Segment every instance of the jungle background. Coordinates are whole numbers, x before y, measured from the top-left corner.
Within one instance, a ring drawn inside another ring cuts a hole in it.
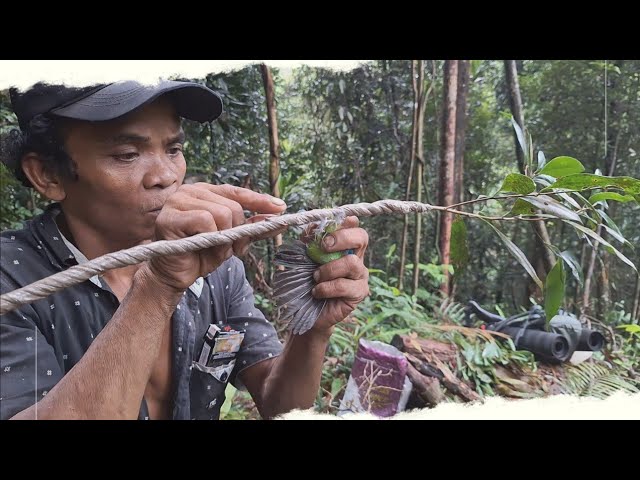
[[[188,182],[230,183],[281,197],[288,203],[288,213],[383,199],[414,200],[438,205],[454,205],[518,188],[504,188],[511,173],[528,176],[544,187],[543,166],[558,156],[576,158],[590,175],[640,177],[640,60],[378,60],[344,72],[308,67],[281,70],[258,64],[197,79],[222,95],[226,112],[213,124],[185,123]],[[524,398],[561,393],[604,397],[618,390],[639,392],[640,284],[637,274],[617,253],[638,266],[640,235],[638,196],[622,190],[620,198],[607,198],[596,205],[607,225],[592,227],[599,237],[616,244],[617,251],[581,237],[567,223],[550,217],[537,221],[494,221],[502,235],[481,219],[444,214],[379,216],[360,219],[371,238],[365,262],[370,271],[371,294],[349,318],[338,326],[328,348],[316,411],[336,413],[343,395],[360,338],[388,342],[398,335],[441,342],[449,346],[449,372],[480,398],[490,395]],[[488,310],[508,317],[545,302],[545,294],[507,245],[516,244],[543,283],[559,257],[570,271],[563,279],[560,306],[606,336],[606,348],[579,364],[554,367],[539,363],[530,352],[515,349],[513,343],[463,325],[464,305],[473,299]],[[274,241],[255,243],[243,261],[255,290],[257,305],[285,336],[272,300]],[[17,183],[0,164],[0,229],[14,228],[41,211],[46,201]],[[229,387],[222,418],[232,419],[260,417],[247,394]],[[499,200],[465,204],[476,214],[504,218],[513,206]],[[14,128],[17,122],[9,107],[8,91],[0,92],[0,132]],[[442,401],[469,401],[452,388],[442,387]],[[284,239],[296,237],[294,228]]]

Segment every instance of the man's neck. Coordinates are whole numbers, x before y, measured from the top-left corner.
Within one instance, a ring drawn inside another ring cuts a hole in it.
[[[55,221],[62,235],[80,251],[85,256],[88,261],[106,254],[125,249],[130,248],[139,244],[149,243],[150,240],[141,241],[137,243],[133,242],[117,242],[107,236],[100,234],[86,225],[80,222],[75,222],[61,210],[59,215],[55,216]],[[134,275],[140,266],[139,264],[108,271],[103,276],[112,287],[118,290],[124,291],[128,290]]]
[[[139,245],[152,242],[150,239],[142,239],[138,241],[121,241],[110,236],[102,234],[84,223],[76,221],[67,215],[61,209],[60,214],[55,217],[56,223],[61,233],[81,252],[90,260],[109,253],[130,248]]]

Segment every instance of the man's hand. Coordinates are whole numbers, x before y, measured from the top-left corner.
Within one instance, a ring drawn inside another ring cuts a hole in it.
[[[286,203],[269,195],[259,193],[246,189],[229,185],[212,185],[204,183],[182,185],[166,202],[156,219],[156,240],[174,240],[202,233],[219,231],[262,220],[268,216],[282,213],[286,208]],[[149,268],[164,283],[178,290],[186,290],[198,277],[206,276],[234,254],[243,255],[247,250],[251,241],[272,237],[284,232],[286,227],[254,238],[245,237],[231,244],[227,244],[180,255],[157,257],[149,260]],[[244,210],[257,212],[256,216],[245,220]]]
[[[314,277],[318,284],[312,291],[313,296],[318,299],[329,299],[312,330],[323,332],[330,331],[333,326],[346,318],[369,293],[368,279],[369,273],[363,262],[364,255],[368,245],[368,234],[364,229],[358,228],[359,222],[358,217],[352,216],[346,218],[341,227],[333,233],[325,236],[322,246],[326,252],[336,252],[351,249],[355,252],[323,265],[316,270]]]

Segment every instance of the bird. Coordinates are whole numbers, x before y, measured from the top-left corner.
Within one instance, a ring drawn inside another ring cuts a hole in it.
[[[313,327],[326,305],[327,299],[315,299],[311,292],[316,285],[313,275],[318,267],[329,262],[340,258],[344,255],[353,253],[353,249],[340,252],[325,252],[322,248],[322,241],[326,235],[337,230],[344,220],[345,215],[340,212],[335,215],[324,219],[319,222],[306,225],[303,237],[308,241],[294,240],[288,241],[282,244],[275,255],[274,263],[285,268],[276,270],[274,278],[274,299],[276,306],[280,311],[282,321],[288,324],[286,328],[294,334],[301,335]]]

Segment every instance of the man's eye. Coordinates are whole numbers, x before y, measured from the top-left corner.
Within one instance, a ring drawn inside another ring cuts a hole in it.
[[[169,148],[168,151],[170,155],[177,155],[179,154],[183,151],[183,147],[181,145],[177,145]]]
[[[138,157],[138,153],[136,152],[129,152],[131,153],[116,154],[111,156],[117,160],[126,162],[130,162],[134,160]]]

